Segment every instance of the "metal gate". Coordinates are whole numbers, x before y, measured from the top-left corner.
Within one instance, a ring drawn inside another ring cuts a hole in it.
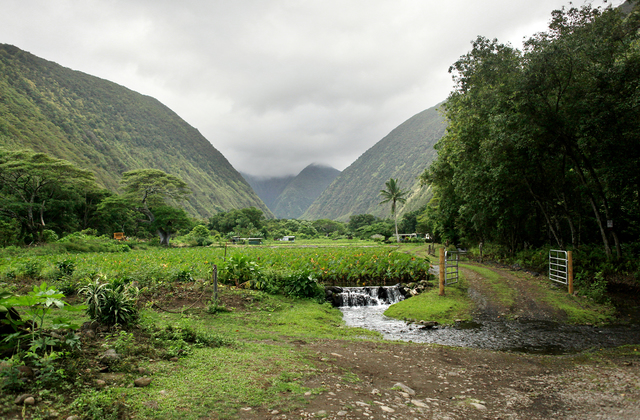
[[[549,279],[556,282],[563,284],[568,285],[569,281],[569,262],[568,255],[567,251],[557,250],[549,250]]]
[[[445,251],[445,285],[456,284],[459,280],[459,273],[458,264],[460,259],[460,255],[465,253],[460,251]]]

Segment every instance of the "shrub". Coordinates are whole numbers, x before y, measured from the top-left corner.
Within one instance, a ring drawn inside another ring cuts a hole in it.
[[[41,262],[34,260],[26,260],[22,265],[19,270],[21,276],[24,277],[34,279],[40,277],[42,266]]]
[[[574,284],[579,294],[587,297],[598,303],[605,304],[611,301],[607,295],[607,282],[602,271],[595,274],[595,277],[591,277],[585,272],[578,272],[574,278]]]
[[[283,281],[284,285],[284,293],[288,296],[302,298],[311,298],[315,299],[324,297],[324,290],[310,272],[306,271],[295,272],[284,277]]]
[[[59,238],[57,234],[52,230],[46,229],[45,228],[42,232],[42,241],[48,243],[56,242]]]
[[[118,325],[127,326],[135,324],[139,318],[139,312],[136,305],[139,290],[133,284],[127,283],[121,279],[116,279],[112,282],[101,283],[99,276],[95,281],[81,289],[80,293],[86,295],[87,314],[91,319],[107,325]]]
[[[259,276],[260,268],[258,264],[245,255],[237,254],[228,258],[228,260],[222,264],[219,270],[219,280],[223,283],[235,282],[236,286],[242,283],[255,280]]]
[[[100,390],[102,391],[91,390],[81,395],[73,401],[70,407],[74,412],[82,413],[82,418],[92,420],[117,420],[127,418],[129,409],[125,401],[125,396],[122,390],[114,389]]]

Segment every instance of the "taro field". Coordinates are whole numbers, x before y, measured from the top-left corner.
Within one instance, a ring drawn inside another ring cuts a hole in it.
[[[428,275],[429,262],[397,251],[395,247],[378,246],[372,247],[306,247],[294,248],[245,246],[224,248],[181,248],[134,250],[128,252],[67,254],[36,256],[6,257],[0,261],[0,282],[11,284],[13,280],[32,280],[59,281],[64,278],[75,283],[86,283],[100,274],[108,279],[124,277],[137,281],[144,285],[179,281],[210,280],[212,266],[223,264],[225,256],[242,255],[256,263],[265,274],[272,273],[288,274],[303,271],[310,273],[320,282],[326,285],[388,285],[425,279]]]

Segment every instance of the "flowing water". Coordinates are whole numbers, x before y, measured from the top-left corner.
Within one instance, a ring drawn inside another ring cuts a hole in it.
[[[343,318],[348,326],[360,327],[379,332],[388,340],[399,340],[426,343],[435,343],[443,345],[546,354],[556,354],[571,353],[593,348],[613,347],[628,344],[640,344],[640,325],[609,326],[603,327],[577,326],[548,321],[509,321],[489,320],[462,322],[447,327],[425,328],[416,324],[411,324],[384,316],[384,312],[391,304],[401,300],[401,295],[395,286],[385,288],[343,288],[343,304],[340,308],[343,313]]]

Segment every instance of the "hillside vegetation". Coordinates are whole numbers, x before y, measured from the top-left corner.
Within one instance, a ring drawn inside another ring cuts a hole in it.
[[[184,206],[191,214],[205,217],[221,210],[254,206],[272,214],[222,154],[213,147],[209,141],[172,111],[155,99],[135,92],[111,82],[65,68],[55,63],[44,60],[10,45],[0,44],[0,146],[17,149],[28,148],[70,161],[81,167],[95,172],[97,181],[109,190],[116,191],[121,173],[134,169],[153,168],[178,176],[186,182],[193,192]]]
[[[406,207],[398,209],[400,214],[408,209],[414,209],[426,203],[425,190],[420,189],[417,178],[435,157],[436,152],[433,146],[443,136],[446,125],[436,105],[412,117],[396,128],[362,155],[341,174],[320,196],[309,208],[302,217],[306,219],[315,219],[324,218],[347,221],[351,215],[362,214],[370,214],[380,217],[388,217],[389,207],[379,206],[379,193],[389,178],[397,178],[402,189],[412,189]]]
[[[336,178],[341,173],[337,169],[330,167],[312,164],[303,169],[286,187],[278,197],[274,204],[272,210],[277,217],[284,218],[299,218],[322,193]]]
[[[288,175],[280,177],[264,177],[249,175],[251,174],[241,173],[241,174],[257,194],[267,206],[270,209],[274,209],[274,204],[278,197],[295,177],[294,175]]]
[[[289,175],[280,177],[258,177],[243,173],[242,175],[262,200],[277,217],[287,219],[299,218],[341,172],[337,169],[327,166],[312,163],[306,167],[296,176]]]

